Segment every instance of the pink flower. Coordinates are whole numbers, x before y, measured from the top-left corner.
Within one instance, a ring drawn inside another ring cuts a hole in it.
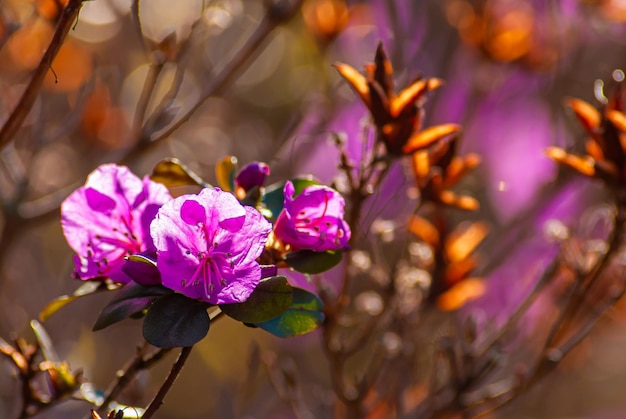
[[[261,278],[261,267],[256,260],[262,253],[272,225],[254,208],[242,206],[232,194],[216,189],[203,189],[198,195],[183,195],[165,204],[159,211],[150,228],[157,251],[157,266],[160,271],[163,285],[194,299],[200,299],[213,304],[225,304],[245,301],[256,287]]]
[[[308,186],[298,196],[294,198],[295,189],[293,183],[289,181],[284,185],[284,208],[277,219],[274,231],[275,236],[285,244],[290,245],[293,250],[306,249],[316,251],[338,250],[346,246],[350,238],[350,228],[343,218],[345,202],[342,196],[334,190],[326,186]]]
[[[236,188],[240,188],[244,191],[243,195],[255,187],[262,187],[264,184],[267,177],[270,173],[270,168],[266,163],[260,162],[252,162],[244,167],[236,176],[235,181]]]
[[[125,256],[153,249],[153,243],[149,233],[149,226],[160,206],[172,198],[164,185],[153,182],[147,177],[142,180],[132,173],[128,168],[111,164],[106,164],[100,166],[88,176],[86,184],[75,191],[61,204],[61,221],[64,234],[69,245],[77,254],[75,258],[75,276],[83,280],[107,277],[118,283],[128,283],[132,279],[121,270]]]

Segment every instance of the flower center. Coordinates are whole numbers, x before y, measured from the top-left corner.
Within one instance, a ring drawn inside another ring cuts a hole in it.
[[[203,285],[206,297],[210,298],[213,293],[227,285],[227,281],[224,276],[232,277],[234,269],[234,264],[231,252],[223,252],[218,249],[219,243],[213,240],[206,240],[213,243],[206,252],[200,251],[192,252],[191,250],[187,250],[188,255],[194,254],[198,261],[198,265],[189,280],[182,280],[182,287]],[[197,226],[200,228],[205,239],[212,238],[216,233],[206,230],[206,226],[201,223]]]
[[[319,217],[313,219],[306,217],[307,213],[306,210],[301,210],[298,215],[299,215],[294,224],[295,228],[298,229],[304,228],[305,229],[312,229],[318,233],[322,231],[322,228],[328,228],[333,224],[327,220],[321,225],[326,218],[326,214],[328,209],[329,199],[328,194],[324,194],[324,201],[322,213]]]
[[[88,248],[86,257],[94,262],[97,268],[97,273],[101,275],[105,274],[111,261],[117,261],[125,256],[134,254],[141,251],[141,244],[132,231],[132,223],[130,219],[133,216],[128,212],[128,217],[115,214],[112,218],[112,224],[120,226],[122,228],[112,227],[110,235],[104,236],[99,234],[94,236],[87,244]]]

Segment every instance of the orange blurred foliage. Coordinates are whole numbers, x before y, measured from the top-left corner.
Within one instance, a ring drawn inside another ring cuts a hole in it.
[[[52,64],[52,69],[48,72],[44,81],[44,88],[53,92],[66,93],[77,90],[89,80],[93,72],[93,58],[91,53],[77,42],[70,38],[66,40],[60,49]]]
[[[6,47],[3,52],[2,62],[7,64],[7,68],[17,73],[34,69],[39,63],[53,35],[54,31],[53,25],[49,22],[41,18],[37,17],[30,20],[12,34],[7,41]],[[8,54],[5,58],[4,54]]]
[[[302,12],[304,21],[308,29],[319,39],[327,41],[331,40],[335,37],[344,29],[348,22],[349,15],[347,6],[343,0],[306,0],[303,5]]]
[[[448,0],[445,10],[447,21],[458,30],[460,38],[467,44],[476,47],[492,60],[505,63],[520,61],[532,68],[537,70],[553,68],[558,58],[558,54],[553,44],[554,32],[548,28],[538,29],[543,23],[539,21],[532,3],[521,1],[515,2],[500,0],[487,0],[475,5],[465,0]]]
[[[113,105],[111,99],[109,89],[107,85],[101,81],[97,81],[93,90],[85,105],[80,124],[81,129],[84,135],[98,146],[105,149],[113,149],[126,146],[130,138],[130,129],[124,115],[122,110],[118,107]]]
[[[53,21],[55,21],[59,16],[64,7],[68,4],[69,0],[36,0],[35,3],[36,10],[39,15],[44,18]]]

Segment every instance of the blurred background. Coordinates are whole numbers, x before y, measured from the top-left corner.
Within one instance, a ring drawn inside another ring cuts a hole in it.
[[[0,240],[0,334],[5,340],[18,335],[33,340],[29,323],[49,301],[80,286],[72,278],[72,254],[61,233],[58,206],[99,163],[122,162],[142,177],[162,158],[176,157],[213,184],[215,165],[224,155],[236,155],[241,166],[256,159],[270,163],[273,180],[310,172],[324,182],[336,181],[338,157],[330,132],[344,132],[349,141],[359,136],[366,110],[331,65],[339,61],[359,69],[372,60],[379,41],[383,43],[393,64],[399,88],[419,76],[443,78],[445,85],[430,96],[426,109],[426,125],[455,122],[465,127],[460,150],[480,153],[483,164],[459,187],[480,199],[482,208],[470,218],[488,221],[493,228],[482,249],[481,274],[488,280],[485,295],[464,308],[491,320],[504,317],[548,258],[546,222],[556,220],[573,227],[604,201],[601,186],[563,172],[542,153],[549,144],[580,151],[584,135],[562,99],[573,96],[597,104],[626,65],[626,2],[618,0],[373,0],[369,1],[305,0],[288,22],[266,19],[268,5],[278,11],[282,3],[253,0],[143,0],[134,13],[131,0],[99,0],[85,2],[77,22],[47,74],[41,93],[14,141],[0,153],[0,197],[3,211]],[[227,319],[214,324],[208,337],[200,342],[157,418],[297,417],[281,393],[292,387],[280,380],[294,375],[299,382],[297,399],[322,418],[329,413],[332,400],[326,361],[317,334],[281,341]],[[552,375],[492,417],[523,418],[626,418],[626,312],[619,305],[584,343]],[[60,356],[103,390],[142,340],[139,322],[128,320],[94,334],[90,328],[110,296],[105,293],[80,299],[44,322]],[[8,117],[49,42],[65,1],[61,0],[0,0],[0,125]],[[140,375],[123,397],[128,404],[145,405],[158,388],[175,357]],[[0,377],[0,418],[15,418],[18,393],[9,363],[3,361]],[[69,402],[38,416],[42,418],[86,417],[87,404]],[[519,338],[532,340],[532,326],[551,313],[539,310],[536,318],[527,319]],[[261,40],[247,54],[250,39]],[[188,121],[178,127],[177,123],[194,109]]]

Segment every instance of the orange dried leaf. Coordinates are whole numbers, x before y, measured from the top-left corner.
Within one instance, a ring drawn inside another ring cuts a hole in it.
[[[479,201],[472,197],[463,195],[464,196],[459,196],[456,201],[455,206],[460,209],[468,211],[475,211],[479,209],[480,207]]]
[[[586,176],[595,176],[595,163],[593,159],[589,157],[581,157],[569,154],[562,149],[555,147],[549,147],[545,152],[547,156],[559,163],[569,167]]]
[[[614,110],[607,110],[605,113],[606,116],[613,125],[621,131],[626,133],[626,116],[624,113]]]
[[[443,124],[430,127],[415,134],[409,138],[408,142],[403,146],[403,154],[410,154],[416,151],[424,148],[444,138],[461,130],[460,125],[451,123],[449,124]]]
[[[11,359],[14,365],[24,374],[28,373],[29,369],[29,365],[23,354],[21,353],[7,342],[4,339],[0,338],[0,353]]]
[[[447,180],[450,181],[453,179],[456,181],[454,183],[462,177],[462,174],[466,172],[465,167],[465,163],[462,157],[454,157],[450,162],[447,168],[446,175]]]
[[[419,99],[421,95],[430,90],[437,88],[443,84],[442,80],[438,79],[429,79],[427,80],[418,80],[400,92],[397,97],[392,100],[390,107],[390,113],[392,117],[396,117],[401,114],[404,109],[412,104]]]
[[[598,143],[593,139],[589,139],[586,143],[585,146],[587,154],[591,156],[594,160],[599,161],[604,159],[604,153]]]
[[[440,241],[440,237],[439,232],[433,224],[419,215],[413,215],[410,220],[408,226],[409,231],[422,240],[434,248],[438,248]]]
[[[424,150],[415,153],[412,155],[413,171],[416,179],[423,179],[427,177],[429,173],[430,169],[430,165],[428,152]]]
[[[441,203],[451,206],[455,206],[456,200],[457,202],[458,196],[453,192],[448,190],[444,190],[442,191],[441,191],[438,197]]]
[[[449,261],[454,262],[458,262],[467,258],[484,239],[489,231],[488,225],[483,222],[477,222],[470,224],[462,224],[453,231],[446,239],[445,248],[446,255]]]
[[[376,65],[373,63],[366,63],[364,66],[366,79],[370,81],[375,80]]]
[[[439,194],[438,198],[441,203],[458,208],[463,210],[470,211],[474,211],[480,208],[480,204],[476,199],[469,196],[461,195],[460,196],[449,190],[442,190]]]
[[[369,93],[369,89],[366,78],[362,74],[352,67],[346,64],[340,63],[336,63],[334,66],[342,77],[348,82],[357,93],[360,97],[363,102],[369,107],[370,106]]]
[[[452,159],[446,171],[445,180],[443,183],[442,187],[447,188],[454,186],[457,183],[472,169],[479,165],[480,161],[480,157],[476,154],[470,154],[464,157],[456,157]]]
[[[483,280],[479,278],[469,278],[457,284],[441,295],[437,300],[437,304],[440,309],[444,311],[450,311],[459,309],[469,302],[483,295],[486,290],[486,286]]]
[[[582,100],[574,98],[568,98],[565,102],[574,112],[577,117],[587,131],[591,132],[599,126],[601,121],[601,116],[597,109],[596,109],[590,104]]]
[[[475,268],[477,262],[474,257],[468,257],[456,263],[449,263],[446,268],[444,275],[445,283],[450,286],[455,284],[459,282],[468,276],[471,271]]]

